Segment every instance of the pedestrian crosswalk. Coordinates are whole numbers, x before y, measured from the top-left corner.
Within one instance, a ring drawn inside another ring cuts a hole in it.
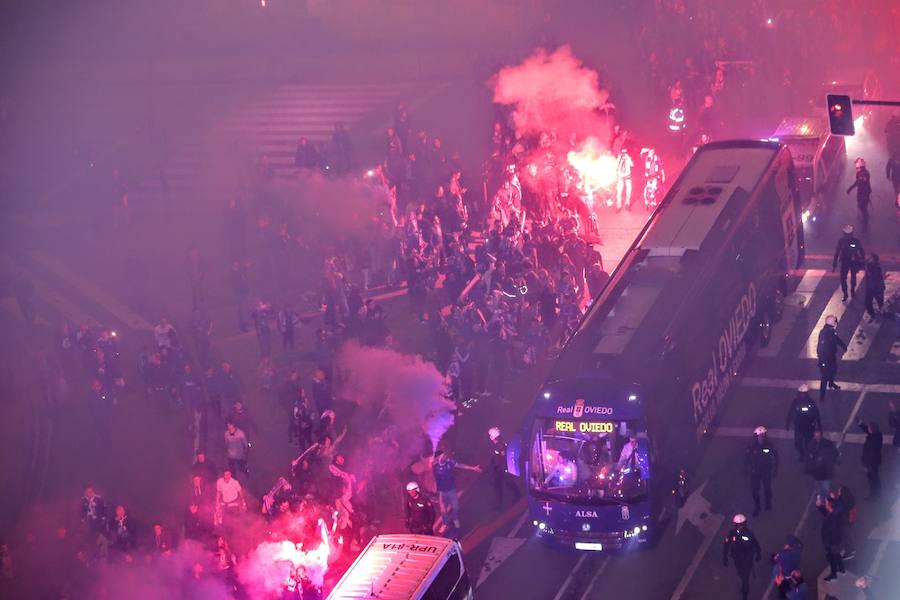
[[[873,361],[900,364],[900,341],[897,337],[898,327],[891,312],[890,299],[900,295],[900,271],[885,271],[885,313],[872,320],[866,314],[864,302],[865,292],[865,281],[863,272],[858,273],[856,296],[844,302],[838,274],[820,269],[810,269],[802,272],[798,286],[786,300],[784,316],[774,329],[768,346],[757,351],[758,356],[768,358],[784,358],[815,359],[819,332],[830,314],[838,318],[838,334],[849,346],[841,357],[841,361]],[[806,340],[799,349],[796,342]]]
[[[853,306],[859,308],[858,303],[843,301],[843,290],[839,287],[833,291],[825,308],[821,313],[817,321],[809,334],[806,344],[800,354],[800,358],[816,358],[817,352],[816,353],[819,332],[825,324],[826,319],[830,316],[835,316],[840,321],[849,307]],[[862,279],[863,273],[857,279],[857,285],[863,285]]]
[[[412,84],[396,83],[392,84],[294,84],[281,86],[262,97],[243,105],[221,121],[203,140],[182,147],[167,160],[164,169],[141,182],[129,197],[140,205],[141,199],[150,202],[165,194],[175,196],[195,189],[204,170],[212,165],[219,148],[239,149],[252,160],[265,154],[268,165],[281,175],[293,171],[294,156],[298,140],[303,137],[316,144],[329,144],[336,123],[340,122],[349,130],[368,116],[382,112],[387,123],[390,108],[413,92]]]

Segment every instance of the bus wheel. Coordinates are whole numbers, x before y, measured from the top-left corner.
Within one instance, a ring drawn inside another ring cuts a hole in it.
[[[779,322],[783,316],[785,301],[785,292],[779,287],[775,292],[772,301],[772,317],[774,322]]]
[[[760,318],[759,325],[760,329],[759,336],[760,347],[766,348],[771,340],[773,321],[769,310],[765,310]]]

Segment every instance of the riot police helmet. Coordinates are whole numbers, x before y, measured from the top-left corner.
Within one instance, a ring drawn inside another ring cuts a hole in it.
[[[745,515],[739,513],[734,515],[732,522],[735,525],[741,525],[746,523],[747,519]]]
[[[487,433],[491,441],[495,441],[496,439],[500,437],[501,433],[499,428],[497,427],[490,427]]]
[[[408,483],[407,482],[406,489],[407,492],[418,491],[420,488],[418,483],[414,481],[412,481]]]
[[[847,224],[843,229],[843,233],[848,235],[852,235],[854,233],[854,229],[853,225]]]
[[[801,384],[798,388],[798,392],[803,393],[808,393],[809,391],[809,386],[806,384]]]
[[[767,429],[763,426],[759,426],[754,429],[754,435],[758,436],[762,436],[766,435],[767,431]]]

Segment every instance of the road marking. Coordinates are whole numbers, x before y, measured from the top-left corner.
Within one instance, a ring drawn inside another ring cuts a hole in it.
[[[131,309],[120,302],[98,286],[94,285],[81,276],[76,274],[50,254],[43,251],[35,250],[28,253],[31,258],[48,269],[89,298],[97,302],[120,321],[136,330],[153,330],[152,325]]]
[[[586,600],[600,576],[606,569],[609,564],[611,559],[608,555],[598,568],[581,597],[580,600]]]
[[[474,549],[495,533],[502,526],[510,521],[526,507],[526,499],[522,498],[498,517],[494,519],[490,522],[474,529],[464,536],[460,542],[462,546],[468,550]]]
[[[859,323],[849,341],[847,351],[841,356],[841,360],[860,360],[865,356],[884,321],[880,319],[876,321],[866,321],[864,313]],[[885,287],[884,298],[891,298],[900,288],[900,278],[896,272],[887,272],[885,275]],[[893,322],[889,324],[893,328]]]
[[[508,558],[518,551],[525,541],[523,538],[501,536],[492,539],[490,548],[481,569],[475,588],[479,588]]]
[[[511,532],[509,537],[517,537],[527,522],[529,515],[527,510],[526,510],[515,526]]]
[[[826,318],[830,315],[835,315],[839,321],[849,306],[854,303],[855,297],[846,302],[842,302],[843,293],[839,285],[832,295],[828,303],[821,313],[819,318],[812,330],[803,349],[798,356],[801,358],[817,358],[817,351],[816,353],[819,332],[824,327]],[[864,277],[864,273],[860,273],[857,279],[857,289],[860,285]]]
[[[583,554],[571,571],[555,596],[553,600],[560,600],[564,595],[572,581],[575,574],[580,568],[587,558],[588,554]]]
[[[865,441],[865,434],[861,433],[835,432],[823,432],[823,437],[837,443],[842,440],[848,443],[861,444]],[[714,437],[730,437],[751,439],[752,435],[752,428],[748,427],[718,427],[714,433]],[[767,428],[767,437],[772,439],[793,440],[793,432],[785,429],[771,429]],[[893,435],[884,434],[884,444],[891,444],[893,440]]]
[[[740,382],[740,386],[771,388],[796,389],[799,385],[804,384],[808,385],[811,391],[819,388],[819,380],[787,379],[764,378],[754,377],[745,377]],[[855,391],[860,392],[864,390],[871,392],[896,394],[900,394],[900,384],[864,384],[855,382],[839,381],[836,382],[842,391]]]
[[[788,324],[788,319],[782,318],[782,324],[774,329],[772,338],[766,348],[762,348],[756,353],[760,356],[772,357],[778,355],[798,318],[809,305],[812,296],[825,274],[825,270],[815,269],[808,269],[803,275],[796,289],[785,301],[785,316],[793,316]]]
[[[704,537],[702,542],[672,595],[670,600],[679,600],[685,592],[688,585],[699,567],[711,544],[716,537],[721,526],[725,519],[724,515],[712,513],[710,503],[702,496],[702,492],[707,482],[705,482],[689,496],[684,506],[679,511],[679,523],[678,530],[686,517]],[[681,511],[685,511],[684,516]]]

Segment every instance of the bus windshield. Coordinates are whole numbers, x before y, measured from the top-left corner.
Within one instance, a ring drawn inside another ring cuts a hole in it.
[[[635,423],[624,421],[576,421],[568,419],[539,419],[536,423],[535,433],[532,443],[529,471],[529,487],[540,496],[575,502],[601,504],[641,501],[646,496],[648,471],[644,452],[636,450],[638,446],[635,433]]]

